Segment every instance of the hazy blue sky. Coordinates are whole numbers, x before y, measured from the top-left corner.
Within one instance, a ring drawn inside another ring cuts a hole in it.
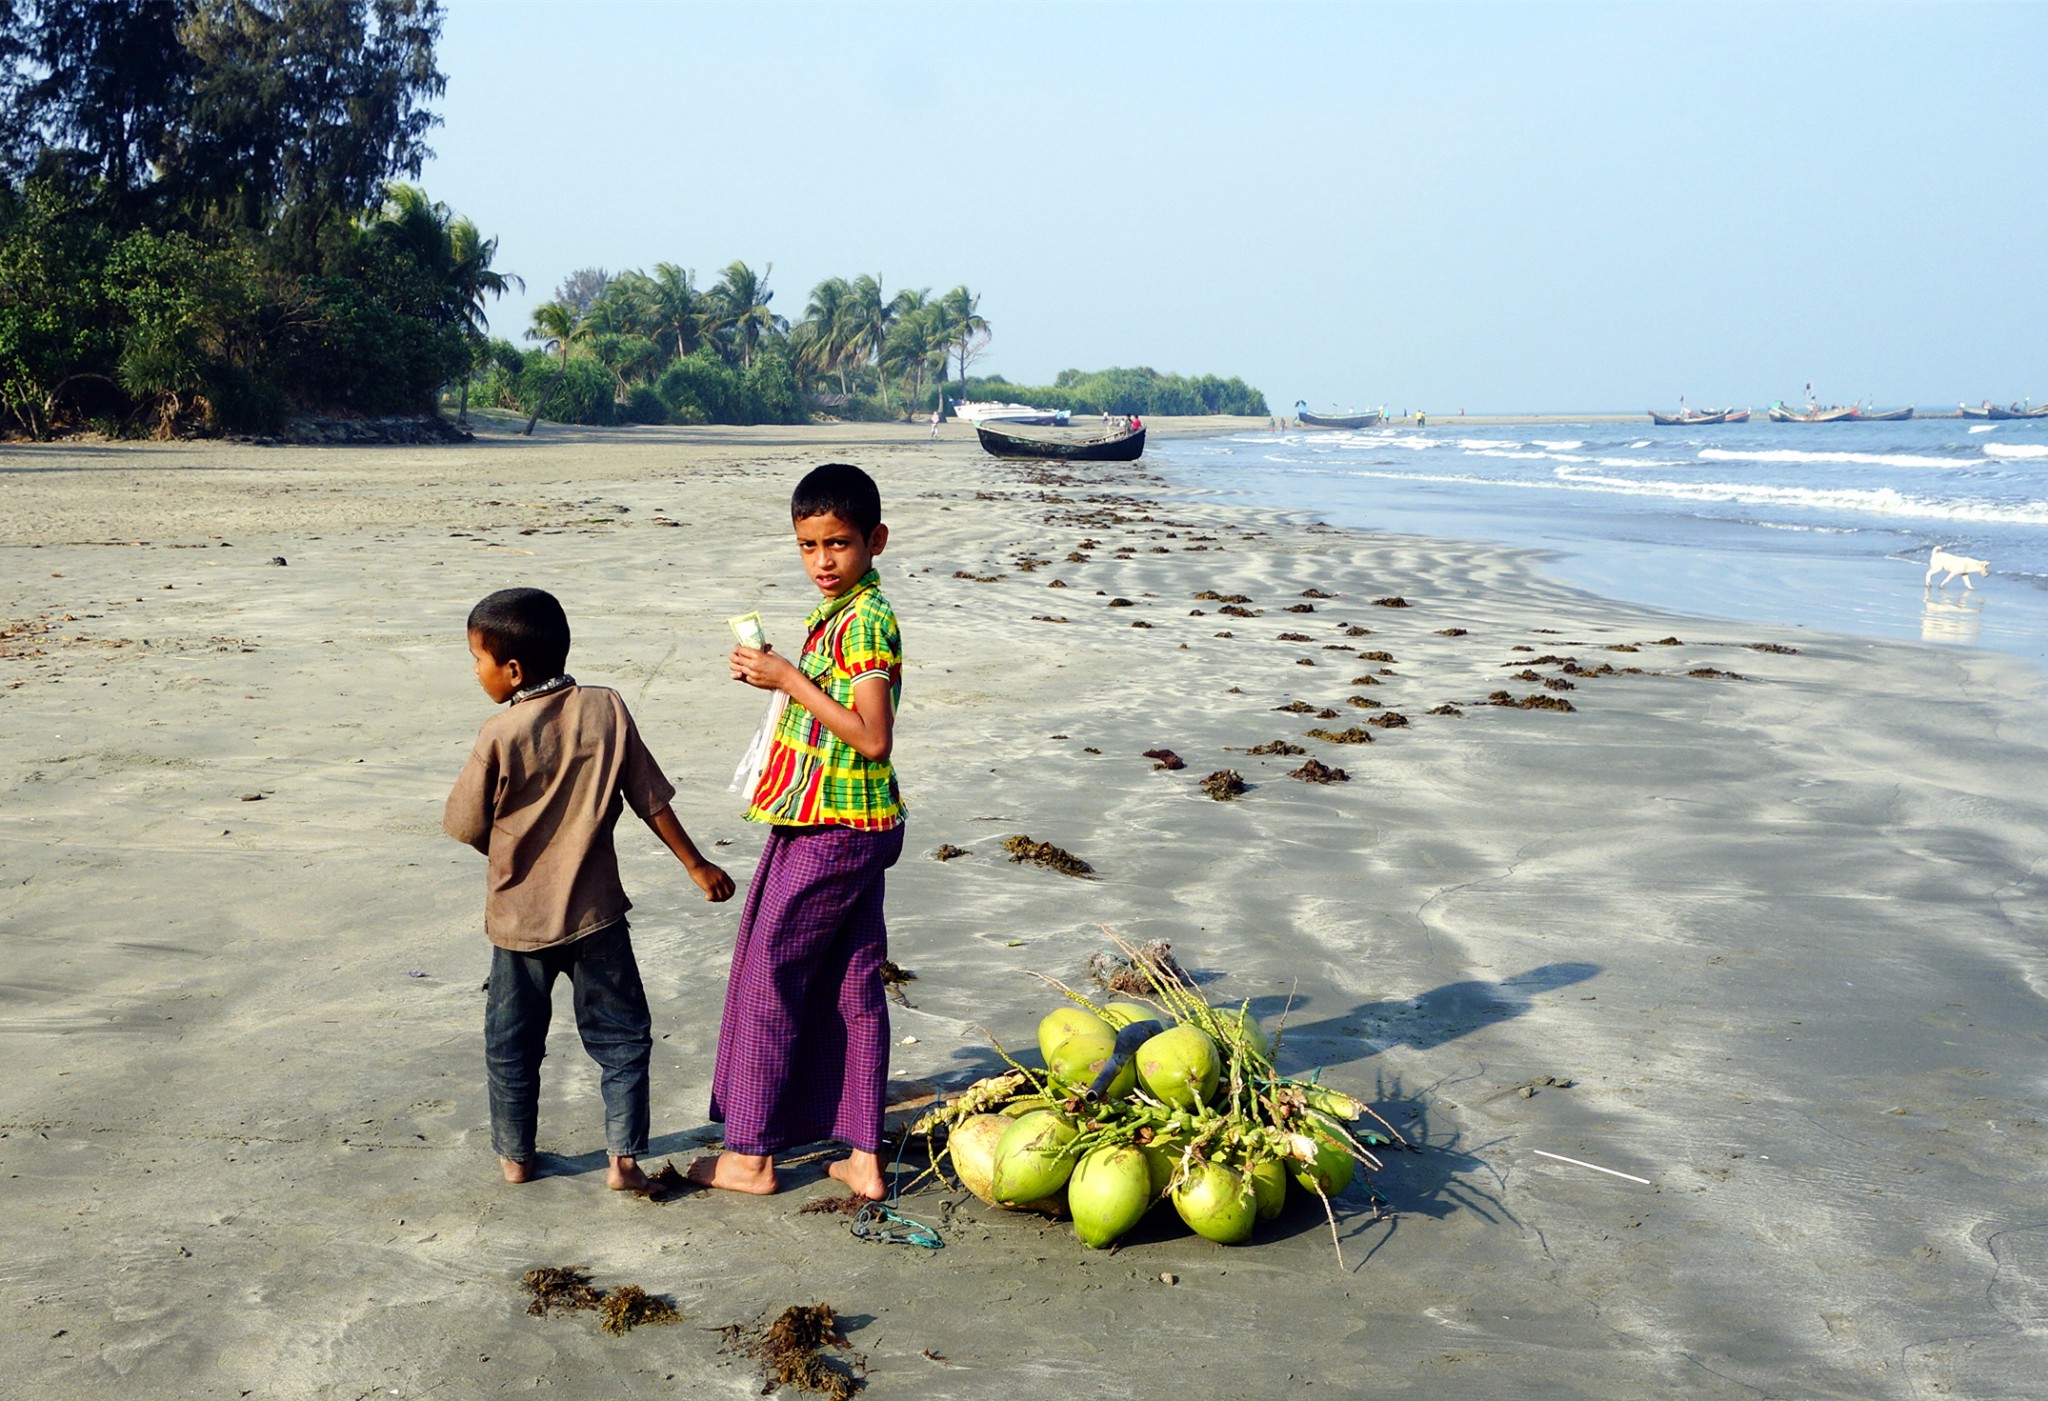
[[[440,60],[449,80],[425,187],[500,239],[499,265],[526,278],[528,292],[492,306],[493,329],[517,340],[530,308],[574,268],[682,264],[708,286],[733,258],[773,268],[774,308],[799,318],[812,284],[830,275],[879,274],[888,288],[970,286],[995,333],[979,371],[1043,383],[1061,369],[1130,365],[1244,376],[1275,406],[1371,404],[1453,411],[1617,408],[1798,398],[1809,378],[1823,400],[1931,403],[2048,396],[2048,4],[1375,4],[616,3],[594,0],[450,0]]]

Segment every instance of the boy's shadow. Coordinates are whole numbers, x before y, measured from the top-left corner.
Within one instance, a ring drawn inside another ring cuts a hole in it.
[[[1500,981],[1469,980],[1443,985],[1411,1000],[1393,999],[1359,1004],[1340,1014],[1304,1021],[1288,1020],[1281,1038],[1291,1060],[1304,1059],[1317,1064],[1329,1059],[1352,1059],[1362,1038],[1387,1049],[1398,1045],[1424,1051],[1531,1010],[1537,996],[1589,979],[1602,971],[1598,965],[1585,962],[1565,962],[1544,965]],[[1300,1011],[1305,1001],[1274,996],[1252,999],[1252,1012],[1263,1019]]]

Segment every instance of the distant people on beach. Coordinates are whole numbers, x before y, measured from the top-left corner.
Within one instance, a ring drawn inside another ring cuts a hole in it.
[[[936,407],[932,412],[930,418],[930,438],[935,439],[939,436],[939,430],[942,420],[942,411]]]
[[[534,1174],[540,1081],[556,977],[567,975],[573,987],[576,1023],[586,1052],[600,1065],[609,1188],[639,1191],[649,1183],[638,1162],[648,1152],[652,1022],[632,947],[613,836],[621,810],[629,807],[677,857],[709,901],[725,901],[735,890],[729,874],[704,858],[669,806],[675,790],[644,743],[620,694],[607,688],[581,686],[564,670],[572,636],[564,610],[554,596],[536,588],[511,588],[485,596],[468,614],[467,635],[476,678],[493,703],[507,706],[486,721],[444,807],[444,830],[489,857],[484,930],[493,947],[484,1012],[485,1052],[492,1143],[506,1182],[524,1183]]]

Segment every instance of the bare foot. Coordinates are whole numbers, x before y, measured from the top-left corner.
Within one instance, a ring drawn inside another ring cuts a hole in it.
[[[847,1185],[854,1195],[873,1201],[882,1200],[887,1194],[887,1188],[876,1153],[853,1150],[848,1158],[834,1161],[828,1167],[829,1175]]]
[[[771,1156],[744,1154],[729,1150],[712,1157],[699,1157],[690,1164],[685,1174],[688,1180],[701,1186],[757,1195],[773,1194],[779,1188]]]
[[[645,1191],[649,1186],[649,1180],[637,1164],[636,1157],[611,1155],[606,1185],[613,1191]]]
[[[518,1160],[507,1158],[500,1158],[501,1171],[505,1181],[512,1184],[524,1184],[530,1180],[533,1172],[533,1164],[531,1160]]]

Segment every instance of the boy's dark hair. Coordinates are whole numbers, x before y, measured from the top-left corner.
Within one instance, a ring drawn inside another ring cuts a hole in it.
[[[854,465],[843,463],[828,463],[815,468],[800,481],[793,494],[791,506],[793,521],[833,513],[866,537],[881,521],[881,507],[878,487],[866,472]]]
[[[468,615],[467,628],[499,664],[518,659],[530,681],[538,682],[562,674],[572,638],[565,612],[555,596],[541,589],[522,587],[496,591],[478,602]]]

